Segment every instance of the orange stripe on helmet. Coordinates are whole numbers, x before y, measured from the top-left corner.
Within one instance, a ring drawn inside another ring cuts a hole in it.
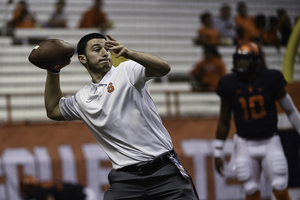
[[[256,55],[258,55],[260,53],[258,45],[252,42],[244,42],[240,43],[237,47],[236,52],[239,54],[247,54],[252,53]]]

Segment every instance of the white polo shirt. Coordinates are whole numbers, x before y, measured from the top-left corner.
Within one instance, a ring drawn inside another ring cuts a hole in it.
[[[139,64],[133,61],[125,61],[116,68],[112,67],[99,84],[93,84],[90,86],[85,86],[78,91],[74,96],[67,98],[61,98],[60,103],[60,109],[62,114],[66,120],[83,120],[87,125],[98,143],[103,149],[111,160],[113,169],[116,169],[133,164],[154,159],[155,157],[172,149],[173,145],[169,134],[163,125],[153,100],[151,96],[146,82],[152,78],[145,77],[145,68]]]

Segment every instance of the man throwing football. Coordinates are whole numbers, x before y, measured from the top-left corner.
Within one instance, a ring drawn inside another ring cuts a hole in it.
[[[55,120],[81,120],[85,122],[98,143],[111,160],[112,169],[108,176],[111,187],[105,192],[104,200],[126,199],[130,200],[147,199],[161,199],[196,200],[197,198],[190,183],[191,179],[181,165],[173,146],[170,135],[163,125],[148,88],[147,82],[155,77],[161,77],[167,74],[170,70],[169,64],[156,56],[131,50],[108,34],[107,36],[97,33],[92,33],[82,37],[77,46],[78,58],[79,62],[86,68],[92,79],[90,86],[84,86],[74,96],[66,98],[62,96],[59,84],[59,71],[48,71],[45,89],[45,103],[48,117]],[[129,59],[116,67],[112,66],[111,52],[115,53],[117,57],[122,56]]]

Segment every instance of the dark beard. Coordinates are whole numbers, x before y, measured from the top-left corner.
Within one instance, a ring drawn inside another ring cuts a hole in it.
[[[88,57],[86,57],[87,61],[87,62],[89,69],[94,69],[95,68],[95,64],[91,63]]]
[[[110,67],[109,63],[105,65],[103,65],[101,69],[95,67],[99,64],[97,63],[91,63],[89,59],[87,57],[87,62],[89,69],[90,70],[96,73],[100,71],[98,70],[104,69],[110,69]],[[106,70],[108,71],[110,70]]]

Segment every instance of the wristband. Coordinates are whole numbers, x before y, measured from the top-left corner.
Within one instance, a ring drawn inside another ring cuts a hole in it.
[[[47,70],[48,72],[49,73],[53,75],[59,75],[60,71],[61,70]]]
[[[222,157],[222,153],[225,140],[224,142],[224,140],[216,139],[214,142],[214,157]]]

